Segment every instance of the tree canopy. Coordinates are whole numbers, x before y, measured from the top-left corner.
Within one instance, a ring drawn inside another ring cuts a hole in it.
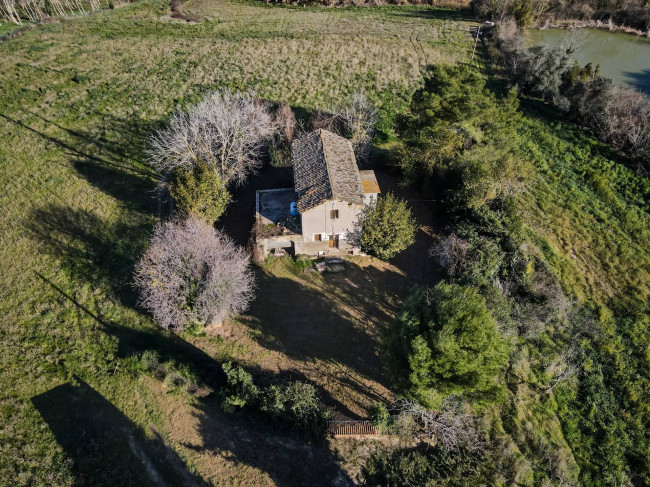
[[[200,216],[210,223],[214,222],[222,215],[230,201],[230,195],[218,174],[202,163],[190,168],[180,167],[174,171],[174,177],[170,185],[170,193],[174,198],[179,209],[186,214]]]
[[[517,111],[518,101],[515,93],[511,92],[505,97],[499,99],[485,87],[485,80],[478,74],[462,66],[436,66],[430,68],[424,86],[413,95],[409,112],[399,118],[397,129],[400,139],[393,153],[394,162],[403,172],[408,182],[421,183],[426,187],[433,178],[444,179],[447,201],[457,207],[476,207],[510,189],[526,172],[523,164],[518,156],[516,127],[520,117]]]
[[[388,346],[390,370],[397,384],[407,396],[417,400],[426,407],[439,408],[444,398],[454,394],[462,394],[471,402],[478,404],[499,401],[505,393],[498,380],[508,360],[508,346],[498,331],[496,322],[486,306],[485,299],[472,288],[442,283],[431,289],[415,288],[404,304],[389,337]]]
[[[228,316],[245,310],[253,296],[254,279],[245,250],[235,245],[231,239],[216,230],[202,219],[194,217],[184,220],[176,219],[156,227],[149,247],[136,266],[135,282],[140,292],[139,304],[152,313],[155,320],[164,328],[182,329],[187,326],[195,324],[207,325],[220,323]]]
[[[363,252],[373,255],[381,259],[390,259],[406,248],[414,242],[417,225],[406,202],[389,193],[384,196],[379,196],[377,201],[365,207],[360,217],[357,233],[350,241],[356,240]]]

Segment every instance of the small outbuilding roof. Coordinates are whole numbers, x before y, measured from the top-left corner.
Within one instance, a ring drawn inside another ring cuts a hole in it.
[[[370,170],[359,171],[362,186],[365,194],[376,194],[380,193],[380,189],[375,175],[374,171]]]
[[[299,211],[303,212],[324,202],[333,199],[345,201],[349,203],[363,204],[363,198],[364,190],[352,147],[350,141],[331,132],[320,129],[310,133],[299,139],[294,141],[292,145],[292,158],[294,173],[295,190],[301,193],[297,206]]]

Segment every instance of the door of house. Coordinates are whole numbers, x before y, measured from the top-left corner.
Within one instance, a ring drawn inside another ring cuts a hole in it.
[[[337,235],[329,235],[329,247],[332,248],[338,248],[339,246],[339,236]]]

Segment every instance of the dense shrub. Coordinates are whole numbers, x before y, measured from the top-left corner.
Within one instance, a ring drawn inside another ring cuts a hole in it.
[[[375,450],[363,466],[361,471],[362,485],[370,487],[448,487],[481,485],[487,480],[488,474],[483,455],[475,452],[471,453],[465,450],[447,451],[438,447],[427,447],[424,446],[410,449],[396,449],[392,450],[380,449]]]
[[[350,242],[359,245],[362,251],[382,259],[390,259],[405,249],[415,241],[415,233],[417,229],[417,225],[405,201],[399,199],[390,193],[379,197],[376,202],[366,206],[360,216],[356,232],[348,237]]]
[[[508,345],[500,335],[495,321],[486,306],[485,300],[472,288],[442,283],[431,289],[415,288],[405,302],[396,321],[391,329],[387,345],[389,371],[398,387],[407,395],[429,408],[439,408],[446,397],[455,394],[462,394],[471,402],[478,404],[501,401],[505,393],[500,380],[508,360]]]
[[[259,390],[253,382],[252,376],[241,367],[230,362],[222,363],[222,368],[226,376],[227,392],[224,402],[224,409],[233,411],[237,408],[241,408],[254,402],[258,396]]]
[[[179,210],[186,214],[200,216],[210,223],[218,220],[225,210],[230,200],[230,195],[219,176],[205,164],[198,164],[190,168],[179,167],[175,170],[170,185],[170,192],[174,199]]]
[[[614,23],[633,27],[645,32],[650,26],[650,7],[646,0],[629,0],[624,2],[593,0],[577,0],[570,2],[553,2],[549,3],[542,0],[521,0],[517,1],[503,0],[472,0],[471,5],[473,12],[477,17],[503,21],[504,20],[513,19],[522,27],[535,23],[542,24],[552,21],[566,19],[604,21],[603,26],[613,27]]]
[[[368,416],[371,422],[376,426],[382,428],[387,426],[390,420],[390,413],[387,406],[383,403],[374,403],[368,407]]]
[[[297,381],[291,381],[283,384],[274,384],[265,389],[261,399],[261,409],[274,418],[292,426],[303,434],[307,439],[316,440],[324,438],[328,428],[328,422],[331,418],[331,414],[322,404],[314,386],[308,383]]]

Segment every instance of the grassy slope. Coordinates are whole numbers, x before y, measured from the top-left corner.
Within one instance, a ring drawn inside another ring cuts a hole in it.
[[[550,248],[542,244],[542,249],[557,270],[567,291],[581,299],[594,299],[606,305],[611,298],[621,299],[626,293],[643,302],[650,296],[650,183],[617,161],[606,147],[572,124],[562,122],[548,110],[529,102],[524,111],[527,115],[522,132],[524,153],[538,168],[535,180],[521,200],[529,225],[534,233],[546,240]]]
[[[129,283],[132,264],[145,243],[156,213],[155,178],[144,166],[142,151],[145,134],[174,109],[216,86],[256,89],[262,97],[288,100],[297,107],[312,108],[338,101],[359,87],[379,100],[407,94],[419,80],[419,69],[425,62],[466,60],[469,46],[464,22],[456,22],[457,14],[423,8],[348,10],[292,9],[225,3],[212,6],[214,18],[196,25],[166,19],[167,3],[149,1],[100,15],[40,26],[0,46],[3,69],[0,75],[0,179],[3,189],[0,199],[1,340],[0,369],[0,485],[71,485],[74,472],[65,454],[89,473],[110,452],[93,444],[93,429],[83,418],[85,409],[102,409],[100,416],[115,418],[117,444],[133,445],[118,462],[135,477],[142,474],[137,451],[153,459],[167,446],[145,427],[153,424],[199,474],[216,483],[267,484],[288,474],[274,471],[269,465],[311,464],[285,443],[268,445],[276,456],[259,463],[253,448],[230,440],[243,433],[238,426],[192,398],[183,401],[144,377],[133,376],[129,355],[154,348],[166,358],[195,366],[209,383],[216,364],[211,356],[251,356],[228,341],[189,337],[198,347],[157,330],[148,317],[137,311]],[[213,438],[195,437],[202,423],[223,432]],[[340,379],[341,398],[356,387],[354,377]],[[180,474],[157,464],[152,467],[175,482]],[[63,388],[76,375],[91,387]],[[332,466],[327,452],[318,450],[319,465]],[[321,479],[330,474],[314,468],[309,474]],[[110,483],[111,479],[92,476],[87,481]],[[307,375],[319,376],[318,364],[312,365]],[[72,421],[62,411],[78,411]],[[336,367],[336,360],[328,360],[326,371]]]

